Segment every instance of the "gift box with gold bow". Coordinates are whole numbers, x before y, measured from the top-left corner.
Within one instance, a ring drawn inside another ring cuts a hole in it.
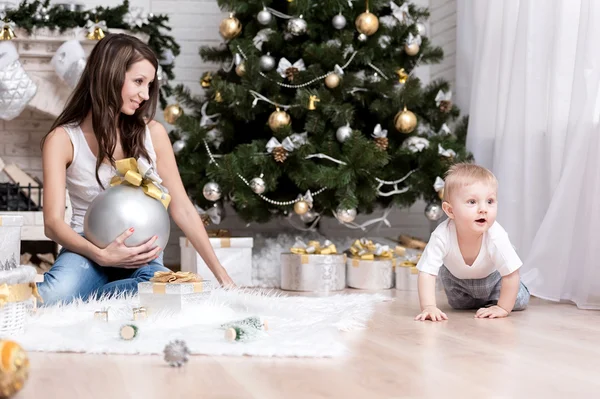
[[[394,285],[394,271],[397,260],[394,251],[387,245],[383,245],[364,238],[356,240],[348,250],[349,256],[346,263],[347,273],[347,285],[352,288],[373,290],[384,289],[391,289]]]
[[[322,243],[315,241],[310,241],[306,243],[298,239],[296,243],[290,250],[290,253],[281,253],[281,289],[293,291],[323,292],[343,290],[346,286],[346,273],[345,269],[346,255],[338,252],[334,244],[327,240]]]
[[[38,301],[42,303],[42,298],[39,296],[35,282],[37,272],[34,267],[25,265],[10,269],[0,270],[0,335],[4,336],[11,335],[18,335],[24,331],[27,318],[27,312],[36,308]]]
[[[219,261],[227,271],[229,275],[238,287],[248,287],[252,286],[252,253],[254,241],[252,237],[232,237],[228,230],[220,229],[222,230],[209,231],[209,240]],[[180,242],[181,270],[200,274],[208,280],[217,285],[218,282],[202,258],[186,237],[180,237]]]
[[[190,303],[196,303],[206,298],[215,285],[210,281],[204,280],[196,274],[189,272],[156,272],[154,276],[150,281],[138,283],[138,290],[140,306],[146,308],[149,313],[158,309],[180,310]]]

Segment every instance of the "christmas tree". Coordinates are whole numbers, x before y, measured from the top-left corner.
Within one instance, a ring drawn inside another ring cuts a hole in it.
[[[451,101],[451,90],[447,81],[437,80],[424,85],[413,72],[419,65],[440,62],[444,52],[429,41],[426,30],[428,10],[411,4],[377,0],[366,1],[330,0],[318,2],[306,0],[218,0],[219,6],[231,14],[221,22],[219,30],[225,42],[220,46],[200,48],[202,60],[222,64],[221,68],[206,72],[202,77],[203,96],[191,96],[188,87],[175,87],[178,102],[165,108],[165,119],[176,126],[171,133],[181,175],[189,195],[200,207],[218,212],[223,200],[231,202],[237,213],[246,221],[265,222],[274,217],[290,214],[309,224],[321,216],[334,216],[343,223],[352,223],[357,213],[370,213],[378,207],[407,207],[420,198],[430,204],[425,214],[432,220],[442,217],[439,203],[443,187],[440,179],[452,163],[471,159],[465,148],[467,117],[459,118],[459,110]]]

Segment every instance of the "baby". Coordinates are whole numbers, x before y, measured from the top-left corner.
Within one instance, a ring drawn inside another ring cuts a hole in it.
[[[511,311],[525,309],[529,301],[529,291],[520,280],[519,272],[522,262],[511,244],[507,233],[496,220],[497,210],[496,196],[497,192],[497,179],[488,169],[472,164],[462,163],[453,165],[446,174],[442,207],[448,218],[435,229],[417,265],[419,271],[418,288],[421,312],[415,319],[423,321],[429,319],[433,321],[447,320],[448,316],[437,307],[435,292],[436,276],[440,275],[450,306],[455,309],[478,309],[475,318],[499,318],[508,316]]]

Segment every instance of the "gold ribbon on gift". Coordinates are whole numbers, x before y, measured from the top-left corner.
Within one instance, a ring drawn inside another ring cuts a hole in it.
[[[163,272],[158,270],[150,280],[151,282],[164,283],[179,283],[200,282],[204,281],[196,273],[189,272],[178,271],[180,272],[167,271]]]
[[[158,282],[152,284],[152,290],[153,294],[166,294],[166,286],[173,283],[158,283]],[[195,282],[183,283],[186,284],[191,284],[193,287],[193,292],[196,293],[203,292],[204,284],[203,280],[199,282]]]
[[[166,189],[161,184],[162,182],[151,166],[147,165],[147,163],[140,158],[139,162],[142,162],[147,167],[145,171],[141,170],[138,166],[138,161],[134,158],[128,158],[116,161],[116,167],[118,174],[111,179],[110,185],[114,186],[126,183],[137,187],[141,186],[145,194],[153,198],[158,200],[163,204],[165,208],[168,208],[171,198]]]
[[[349,249],[350,252],[354,258],[362,260],[393,260],[394,255],[391,249],[386,245],[382,245],[378,243],[374,243],[373,241],[363,238],[355,241]]]
[[[318,254],[316,255],[326,255],[337,254],[337,249],[331,241],[325,240],[322,246],[319,241],[310,241],[306,244],[300,240],[297,240],[296,244],[291,248],[290,247],[290,252],[295,254],[306,255]]]
[[[43,301],[37,290],[37,285],[33,282],[31,283],[24,283],[18,284],[8,285],[4,283],[0,285],[0,308],[4,306],[7,303],[24,301],[27,300],[33,296],[42,303]]]
[[[231,232],[227,229],[220,229],[216,230],[207,230],[207,233],[210,238],[230,238],[231,236]]]

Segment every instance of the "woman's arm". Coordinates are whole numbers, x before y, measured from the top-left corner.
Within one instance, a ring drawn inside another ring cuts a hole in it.
[[[157,157],[157,163],[158,173],[163,181],[163,185],[168,189],[171,196],[171,201],[169,207],[170,214],[175,222],[181,229],[220,283],[224,286],[232,286],[233,282],[225,269],[220,263],[211,245],[204,225],[196,209],[188,197],[180,177],[176,161],[168,135],[164,127],[156,121],[151,121],[148,125],[150,129],[153,144]]]
[[[127,238],[133,234],[133,230],[128,230],[116,238],[114,242],[104,249],[99,248],[74,231],[64,220],[65,215],[66,169],[73,159],[73,147],[67,133],[63,128],[59,127],[49,134],[44,144],[42,153],[44,190],[43,203],[44,227],[45,235],[52,240],[71,251],[79,254],[103,266],[111,266],[136,268],[146,264],[158,257],[159,248],[153,247],[156,237],[139,246],[133,247],[127,247],[124,243]]]

